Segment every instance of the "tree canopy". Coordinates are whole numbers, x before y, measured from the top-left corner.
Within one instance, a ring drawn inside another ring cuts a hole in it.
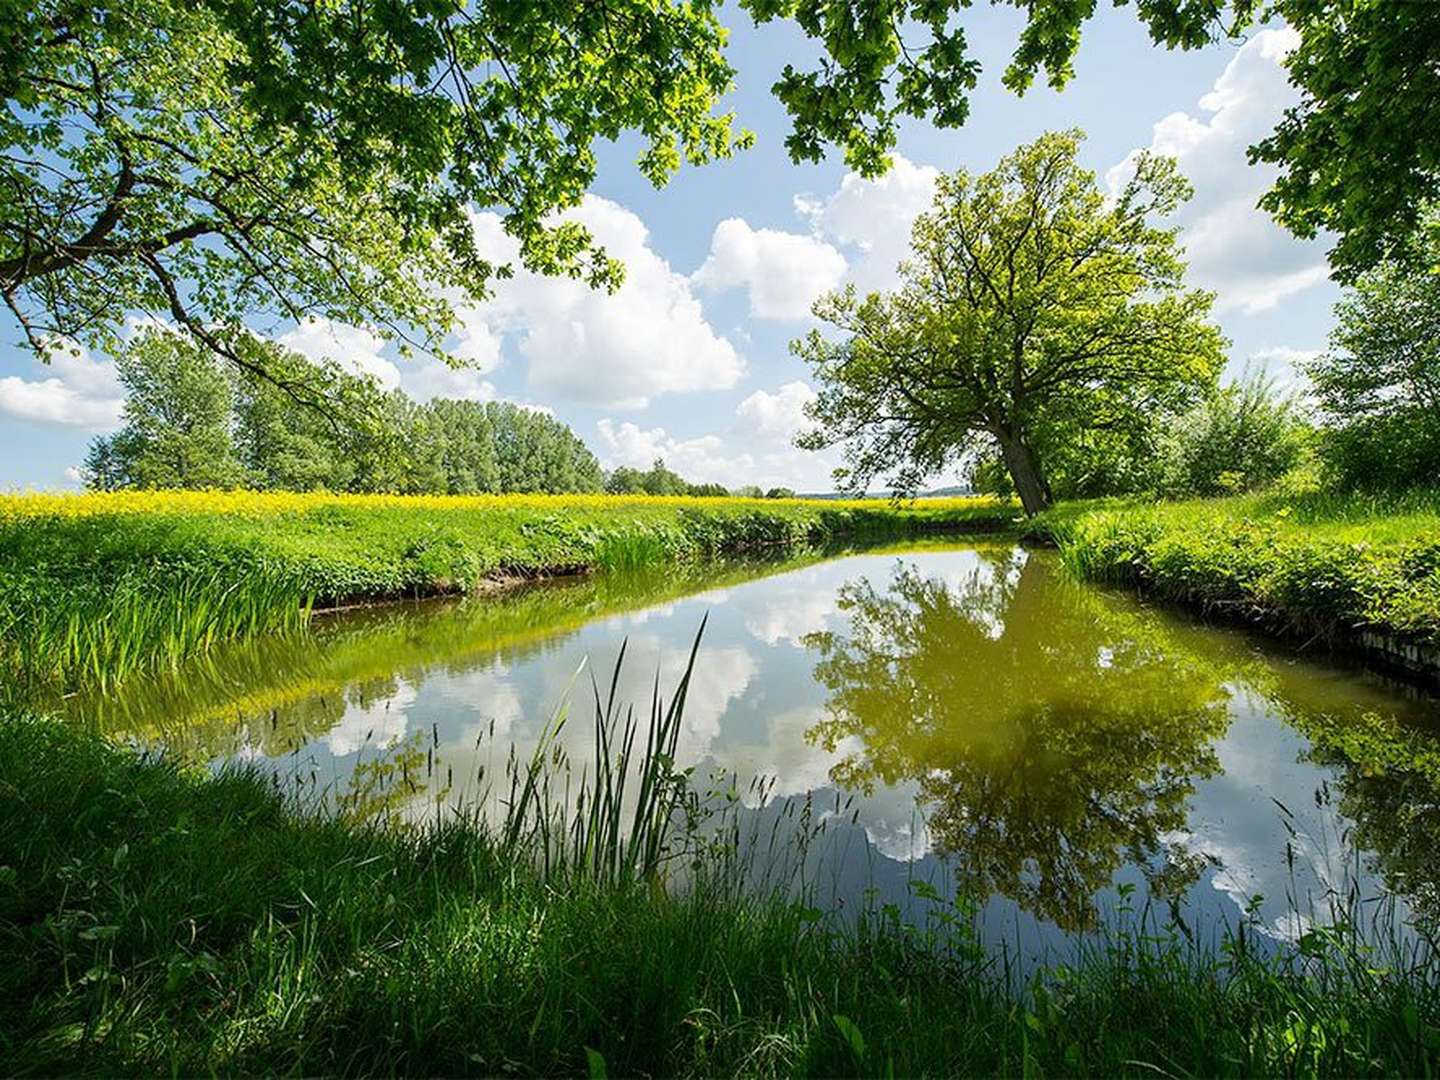
[[[600,490],[602,475],[594,455],[567,426],[545,413],[508,403],[439,399],[421,405],[399,391],[383,393],[372,382],[328,366],[316,369],[332,396],[347,403],[339,418],[329,417],[297,401],[269,380],[225,365],[193,338],[155,329],[139,336],[116,358],[127,395],[121,430],[93,442],[87,463],[88,482],[95,487],[248,487],[261,489],[464,494],[491,492],[560,492]],[[269,365],[309,363],[270,345]]]
[[[1156,224],[1188,197],[1188,186],[1170,158],[1144,154],[1118,198],[1107,199],[1077,160],[1079,132],[1051,133],[1005,157],[994,171],[976,177],[963,170],[940,179],[932,209],[913,226],[913,258],[902,266],[897,290],[862,297],[851,287],[818,300],[815,314],[841,331],[838,338],[814,330],[795,350],[813,365],[820,392],[808,410],[816,425],[800,441],[810,449],[842,444],[848,462],[839,479],[859,491],[882,473],[900,493],[914,492],[927,476],[991,447],[1000,453],[1027,513],[1043,509],[1051,499],[1044,462],[1045,450],[1088,431],[1119,430],[1138,422],[1150,406],[1175,403],[1212,385],[1223,358],[1220,333],[1206,321],[1212,295],[1185,287],[1176,230]]]
[[[712,0],[533,0],[496,3],[252,0],[17,0],[0,8],[0,299],[42,356],[57,336],[107,348],[128,313],[164,314],[242,368],[266,357],[241,348],[244,329],[314,314],[377,327],[411,345],[440,353],[460,307],[512,270],[475,242],[473,209],[499,211],[526,267],[614,287],[623,271],[578,224],[555,214],[577,204],[596,176],[595,141],[639,133],[641,173],[659,185],[681,165],[722,158],[750,141],[717,106],[734,82]],[[1436,196],[1440,5],[1322,0],[1142,0],[1135,10],[1155,42],[1192,49],[1279,16],[1301,35],[1288,64],[1302,101],[1253,155],[1282,169],[1265,204],[1296,232],[1336,231],[1335,264],[1350,274],[1397,253],[1421,206]],[[968,0],[741,0],[755,22],[793,21],[822,51],[811,71],[789,65],[772,88],[792,117],[787,146],[794,160],[818,160],[832,144],[865,176],[884,171],[902,117],[925,117],[944,127],[964,123],[980,69],[965,40]],[[1022,93],[1041,72],[1054,87],[1066,83],[1093,0],[1026,0],[1026,19],[1004,81]],[[299,370],[266,373],[301,398],[323,398]]]
[[[251,368],[258,358],[237,345],[243,323],[316,314],[377,326],[427,349],[440,350],[460,302],[484,295],[493,277],[510,272],[477,246],[469,208],[496,208],[528,267],[613,287],[623,273],[575,222],[553,220],[552,212],[577,204],[596,173],[592,143],[635,129],[647,141],[638,166],[657,185],[680,165],[726,155],[744,140],[713,107],[733,79],[720,51],[724,33],[707,4],[642,1],[396,4],[359,0],[328,4],[234,0],[126,0],[116,3],[33,0],[6,5],[0,17],[0,90],[7,103],[0,120],[0,296],[38,351],[59,335],[109,347],[128,312],[164,313],[238,366]]]
[[[1336,306],[1337,322],[1327,350],[1306,366],[1313,391],[1327,425],[1326,456],[1339,481],[1350,486],[1404,487],[1433,482],[1440,473],[1440,274],[1428,267],[1440,265],[1440,230],[1433,218],[1415,245],[1423,255],[1420,259],[1389,260],[1360,276]]]

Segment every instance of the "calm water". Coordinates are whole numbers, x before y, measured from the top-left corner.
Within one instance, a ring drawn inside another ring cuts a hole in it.
[[[69,701],[75,716],[98,717],[110,731],[199,761],[254,760],[291,782],[347,794],[366,808],[407,810],[480,799],[512,751],[526,759],[584,660],[604,682],[625,639],[630,643],[619,696],[646,706],[657,671],[665,688],[676,682],[703,615],[709,616],[688,701],[679,756],[702,777],[734,773],[756,830],[809,813],[828,824],[802,871],[826,903],[906,902],[921,879],[946,895],[959,883],[980,898],[985,937],[1045,950],[1117,905],[1156,901],[1202,931],[1249,916],[1275,940],[1293,939],[1334,892],[1357,886],[1364,904],[1392,892],[1399,917],[1413,921],[1435,910],[1435,794],[1422,782],[1373,776],[1305,736],[1320,726],[1356,737],[1394,720],[1415,746],[1428,746],[1440,710],[1433,699],[1360,672],[1306,659],[1244,634],[1210,627],[1069,581],[1051,555],[1004,546],[924,546],[802,563],[760,564],[553,583],[491,600],[398,606],[325,617],[308,637],[237,647],[165,678],[134,682],[114,698]],[[577,716],[560,737],[573,760],[589,757],[589,673],[572,683]]]

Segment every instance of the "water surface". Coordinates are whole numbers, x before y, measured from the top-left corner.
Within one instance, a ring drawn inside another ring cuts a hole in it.
[[[985,937],[1043,951],[1116,910],[1154,903],[1205,935],[1244,917],[1273,940],[1293,940],[1350,889],[1366,909],[1422,924],[1436,913],[1436,871],[1435,700],[1363,672],[1072,582],[1052,555],[1001,544],[930,544],[830,558],[605,576],[539,585],[491,599],[392,606],[323,617],[310,634],[224,650],[169,675],[133,682],[111,697],[70,699],[68,708],[120,735],[208,763],[251,760],[292,782],[344,794],[352,811],[423,813],[489,798],[510,754],[527,760],[558,703],[570,696],[583,720],[564,727],[559,741],[574,761],[591,753],[586,663],[604,679],[627,640],[619,697],[645,706],[655,684],[673,687],[707,613],[678,752],[700,782],[730,775],[759,832],[771,821],[830,820],[802,871],[826,904],[906,903],[931,890],[980,897]]]

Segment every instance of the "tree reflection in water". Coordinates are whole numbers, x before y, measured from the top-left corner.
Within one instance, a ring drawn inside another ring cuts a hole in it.
[[[849,618],[848,631],[811,634],[805,643],[817,652],[816,679],[829,691],[825,717],[807,735],[831,751],[855,736],[863,748],[836,764],[831,777],[848,788],[865,790],[909,780],[917,782],[932,839],[941,854],[954,855],[961,886],[978,895],[1001,892],[1036,914],[1071,929],[1090,924],[1096,894],[1126,860],[1141,866],[1155,893],[1172,899],[1196,880],[1204,864],[1177,841],[1196,780],[1214,775],[1219,765],[1211,744],[1227,729],[1227,694],[1220,669],[1174,641],[1159,623],[1067,582],[1046,562],[1010,549],[986,553],[981,565],[959,582],[927,577],[902,562],[883,591],[863,579],[843,586],[839,603]]]

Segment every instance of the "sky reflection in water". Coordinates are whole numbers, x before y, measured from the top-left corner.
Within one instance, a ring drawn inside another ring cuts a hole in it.
[[[824,903],[904,902],[918,877],[948,895],[958,883],[982,898],[984,937],[1047,949],[1067,930],[1088,926],[1133,886],[1132,905],[1152,898],[1206,933],[1248,908],[1275,939],[1293,938],[1306,927],[1290,910],[1325,909],[1325,892],[1358,881],[1366,896],[1398,881],[1420,914],[1434,911],[1432,784],[1412,771],[1385,777],[1305,738],[1323,716],[1331,732],[1389,723],[1428,746],[1437,703],[1374,677],[1297,657],[1246,635],[1207,627],[1068,580],[1051,555],[1004,546],[928,546],[840,558],[555,583],[496,600],[386,608],[323,620],[311,636],[229,649],[177,674],[134,683],[112,698],[69,702],[75,716],[99,716],[108,730],[209,762],[241,758],[359,796],[372,809],[478,800],[512,751],[525,760],[584,659],[606,681],[623,639],[630,641],[619,697],[646,707],[658,667],[662,689],[675,685],[702,617],[708,612],[678,754],[697,774],[734,773],[742,791],[768,777],[769,804],[749,796],[758,831],[811,792],[816,813],[834,817],[805,870]],[[571,760],[587,760],[590,750],[588,674],[575,684],[576,718],[560,735]]]

